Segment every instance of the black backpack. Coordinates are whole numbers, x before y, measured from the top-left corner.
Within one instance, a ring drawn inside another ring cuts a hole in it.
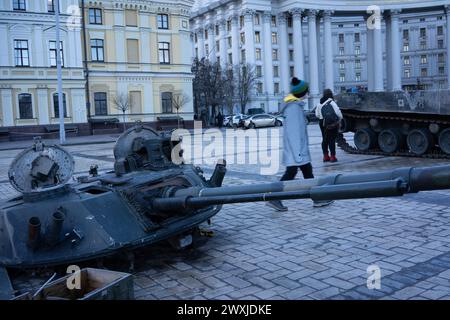
[[[323,106],[322,107],[321,111],[323,118],[323,126],[327,129],[333,129],[338,127],[339,125],[340,120],[336,113],[335,112],[333,106],[331,105],[331,101],[330,101]]]

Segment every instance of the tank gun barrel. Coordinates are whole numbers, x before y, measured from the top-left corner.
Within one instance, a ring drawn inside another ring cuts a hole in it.
[[[314,200],[336,200],[380,197],[401,196],[405,193],[411,193],[429,190],[450,189],[450,165],[419,168],[405,168],[388,171],[355,175],[336,174],[316,179],[284,181],[246,186],[236,186],[212,188],[190,188],[180,189],[165,198],[155,198],[152,203],[154,209],[163,211],[180,210],[191,208],[198,208],[221,204],[246,202],[310,198]]]

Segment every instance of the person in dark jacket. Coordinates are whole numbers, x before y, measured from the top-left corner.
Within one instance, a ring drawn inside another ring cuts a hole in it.
[[[339,120],[343,120],[343,115],[335,101],[332,91],[329,89],[325,89],[323,96],[320,101],[315,110],[316,117],[319,118],[319,125],[321,130],[322,136],[322,144],[323,158],[323,162],[337,162],[336,153],[336,140],[339,130],[339,126],[332,128],[326,128],[324,125],[324,119],[322,113],[322,109],[325,105],[329,104],[332,106],[335,113],[338,116]]]
[[[311,164],[311,157],[309,149],[309,141],[307,129],[307,123],[304,111],[305,103],[309,90],[309,86],[307,82],[298,79],[294,77],[291,82],[290,93],[284,100],[282,110],[285,120],[283,124],[283,163],[286,167],[286,170],[280,181],[293,180],[296,176],[299,168],[303,175],[304,179],[314,179],[313,168]],[[281,201],[270,201],[266,204],[278,211],[286,211],[289,209],[283,205]],[[313,207],[319,207],[329,205],[333,201],[315,201]]]

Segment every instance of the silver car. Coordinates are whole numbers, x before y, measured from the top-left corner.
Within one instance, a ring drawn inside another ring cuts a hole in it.
[[[281,119],[268,114],[260,114],[252,116],[251,116],[244,120],[244,128],[249,129],[247,128],[265,127],[278,126],[282,126],[283,122]]]

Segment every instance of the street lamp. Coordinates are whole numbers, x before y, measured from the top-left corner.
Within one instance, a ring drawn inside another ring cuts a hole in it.
[[[65,142],[64,114],[64,109],[62,91],[62,74],[61,55],[61,51],[60,44],[61,46],[60,35],[60,7],[59,0],[56,0],[56,10],[55,14],[56,18],[56,51],[57,73],[57,86],[58,104],[59,118],[60,144],[64,144]]]

